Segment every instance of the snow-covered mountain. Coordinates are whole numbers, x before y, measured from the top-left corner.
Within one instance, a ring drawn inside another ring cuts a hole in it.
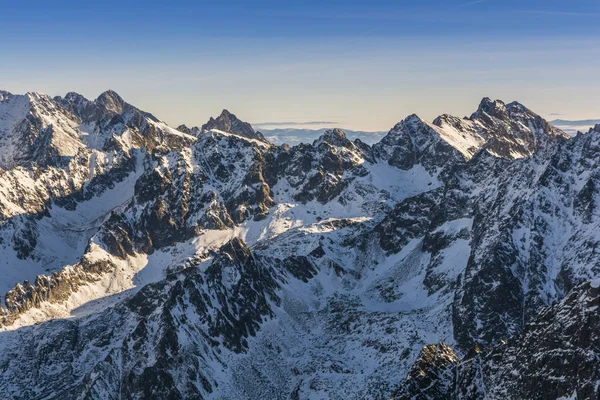
[[[429,123],[412,114],[373,145],[347,138],[341,129],[328,130],[310,144],[278,147],[227,110],[201,127],[171,127],[108,90],[93,101],[75,93],[53,99],[39,94],[0,94],[0,252],[0,287],[5,293],[1,313],[0,391],[6,398],[173,399],[245,399],[475,398],[598,397],[599,378],[594,364],[600,343],[592,328],[597,325],[598,223],[600,125],[572,139],[521,104],[484,100],[468,119],[443,115]],[[561,376],[562,382],[538,393],[538,382],[551,382]],[[519,385],[509,380],[517,370]]]

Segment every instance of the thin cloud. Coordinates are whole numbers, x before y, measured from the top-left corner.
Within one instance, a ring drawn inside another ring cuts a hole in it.
[[[292,125],[296,126],[309,125],[315,125],[332,124],[336,124],[339,122],[331,121],[309,121],[305,122],[291,121],[287,121],[279,122],[275,121],[272,121],[268,122],[255,123],[252,125],[259,126],[264,126],[287,125]]]
[[[554,116],[560,116],[564,114],[561,113],[551,113],[547,115]]]
[[[476,0],[468,2],[457,6],[457,8],[461,8],[468,7],[474,5],[483,3],[489,1],[487,0]]]
[[[560,126],[592,126],[596,124],[600,123],[600,120],[596,119],[578,120],[561,120],[557,119],[557,120],[550,121],[555,125]]]
[[[531,14],[544,15],[566,16],[581,17],[596,17],[600,16],[600,13],[594,12],[581,12],[559,11],[536,10],[524,10],[520,12]]]

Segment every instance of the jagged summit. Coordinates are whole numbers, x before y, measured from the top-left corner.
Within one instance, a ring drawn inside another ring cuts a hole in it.
[[[63,97],[57,96],[53,99],[58,100],[62,100],[72,102],[88,102],[92,101],[103,104],[117,103],[124,104],[125,102],[121,96],[115,91],[111,89],[108,89],[97,96],[95,100],[90,100],[83,95],[77,92],[73,91],[67,92]]]
[[[26,95],[30,100],[31,101],[45,101],[50,100],[50,96],[49,96],[46,94],[39,92],[34,91],[32,92],[27,92]]]
[[[208,122],[200,128],[204,131],[209,131],[214,129],[225,132],[245,137],[250,139],[254,139],[267,142],[264,136],[259,132],[255,131],[249,123],[240,120],[235,115],[224,109],[220,115],[216,119],[211,117]]]
[[[82,105],[90,102],[89,101],[85,96],[84,96],[76,92],[68,92],[64,97],[56,96],[54,98],[55,101],[60,102],[64,102],[69,104]]]
[[[389,133],[394,132],[399,132],[403,126],[405,126],[409,125],[415,127],[419,125],[426,124],[427,124],[427,122],[415,113],[412,113],[401,120],[397,123],[395,125],[390,131]]]
[[[410,114],[406,117],[405,117],[403,121],[406,123],[419,123],[422,121],[424,121],[420,116],[415,113],[411,113],[413,114]]]
[[[74,156],[84,146],[79,142],[76,128],[77,124],[63,108],[46,95],[35,92],[30,92],[23,95],[14,95],[4,91],[0,103],[0,166],[5,169],[32,163],[45,164],[53,162],[59,162],[65,158]]]
[[[75,92],[69,92],[63,97],[58,96],[53,99],[71,112],[75,116],[84,122],[97,122],[101,120],[107,120],[112,118],[116,115],[121,115],[132,112],[149,117],[156,121],[159,121],[149,113],[144,112],[125,102],[121,96],[113,90],[107,90],[99,95],[96,99],[92,101],[80,94]]]
[[[69,92],[63,97],[57,96],[52,98],[47,95],[35,92],[30,92],[23,95],[3,95],[4,100],[0,104],[0,164],[5,168],[32,163],[43,165],[56,165],[69,162],[71,158],[83,151],[106,148],[121,149],[128,149],[137,147],[152,148],[163,146],[167,143],[183,145],[191,143],[194,139],[176,131],[150,114],[139,109],[126,102],[113,89],[100,94],[93,102],[77,92]]]
[[[525,113],[531,116],[539,116],[521,103],[517,101],[513,101],[509,103],[506,103],[498,99],[492,100],[488,97],[484,97],[481,101],[476,111],[471,115],[470,119],[476,119],[484,114],[500,119],[505,119],[510,118],[512,114],[518,112]]]
[[[327,130],[314,142],[317,144],[323,142],[331,144],[329,145],[351,148],[354,146],[351,140],[348,139],[345,133],[342,129],[338,128]]]
[[[476,111],[469,118],[459,118],[446,114],[440,115],[430,125],[414,113],[408,116],[395,126],[390,133],[397,134],[402,131],[401,127],[411,127],[414,131],[417,127],[427,125],[430,129],[423,129],[423,132],[434,132],[458,151],[468,160],[478,151],[485,150],[494,156],[511,159],[530,156],[548,144],[567,137],[564,133],[518,102],[505,103],[500,100],[495,100],[485,97],[481,101]],[[57,103],[68,110],[83,122],[92,123],[103,120],[110,120],[114,123],[121,121],[127,124],[138,124],[146,118],[156,123],[161,122],[150,113],[144,112],[125,102],[121,96],[113,90],[107,90],[91,101],[76,92],[69,92],[63,98],[59,97],[53,98]],[[200,128],[181,125],[176,130],[196,137],[203,131],[217,130],[268,143],[265,137],[248,123],[240,120],[236,115],[224,109],[218,117],[212,118]],[[36,101],[44,101],[42,94],[27,94]],[[3,92],[3,98],[15,97],[7,92]],[[141,124],[138,128],[143,131]]]
[[[3,101],[11,96],[13,95],[9,92],[4,90],[0,90],[0,101]]]
[[[177,127],[176,129],[181,132],[188,134],[192,134],[193,131],[191,130],[194,128],[189,128],[187,125],[183,124],[182,124],[178,126]],[[196,126],[195,128],[197,128]]]
[[[56,96],[53,100],[60,104],[84,122],[96,122],[112,118],[117,115],[123,116],[136,114],[138,118],[148,117],[155,122],[160,121],[150,113],[139,109],[124,100],[118,93],[113,90],[109,89],[100,94],[95,100],[90,100],[78,93],[74,92],[68,92],[64,97]]]
[[[506,104],[500,100],[495,100],[485,97],[480,103],[478,108],[470,117],[461,119],[447,114],[442,115],[433,120],[433,125],[439,127],[456,143],[470,143],[470,157],[476,152],[483,149],[498,157],[511,159],[527,157],[532,155],[537,151],[558,140],[568,139],[567,135],[559,129],[550,124],[540,116],[518,102],[513,102]]]
[[[345,133],[342,129],[338,128],[334,128],[332,129],[326,130],[323,135],[327,137],[344,139],[346,138],[346,134]]]
[[[491,116],[498,118],[504,118],[507,116],[506,109],[506,105],[503,101],[499,100],[492,100],[488,97],[484,97],[481,101],[476,111],[472,114],[471,118],[475,118],[485,113]]]
[[[498,99],[492,100],[488,97],[484,97],[481,101],[476,111],[472,113],[468,119],[473,120],[483,119],[491,117],[496,119],[505,121],[511,118],[515,114],[521,114],[530,117],[537,117],[538,115],[519,102],[515,101],[508,103],[506,103]]]
[[[373,153],[376,158],[386,161],[390,164],[402,169],[410,169],[419,164],[433,170],[449,163],[459,162],[470,158],[469,146],[456,140],[456,137],[449,135],[443,130],[427,122],[415,114],[411,114],[394,126],[380,142],[373,145]]]
[[[122,113],[125,105],[126,104],[122,97],[114,91],[109,89],[99,95],[95,102],[101,105],[106,109],[115,113],[120,114]]]
[[[407,116],[396,124],[388,133],[388,135],[404,135],[407,129],[413,130],[417,130],[423,127],[431,127],[431,124],[430,124],[416,114],[414,113]],[[431,133],[427,130],[421,133]]]

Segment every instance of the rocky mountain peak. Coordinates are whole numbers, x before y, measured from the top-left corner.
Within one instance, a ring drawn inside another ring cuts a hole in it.
[[[409,115],[401,121],[402,124],[415,126],[416,125],[420,125],[426,122],[420,117],[416,114],[414,113]]]
[[[338,128],[335,128],[330,130],[326,130],[323,134],[320,139],[319,139],[314,143],[324,142],[334,146],[338,146],[348,148],[353,148],[354,146],[352,142],[348,139],[344,131]]]
[[[435,130],[431,125],[416,114],[411,114],[396,124],[388,134],[389,135],[400,135],[405,136],[407,135],[412,137],[415,139],[421,139],[424,137],[436,137],[438,136]]]
[[[484,97],[481,101],[477,110],[472,116],[473,117],[480,116],[484,113],[497,118],[503,119],[507,117],[506,110],[506,106],[504,102],[500,100],[492,100],[488,97]]]
[[[565,133],[554,127],[537,114],[518,102],[513,102],[506,104],[500,100],[495,100],[485,97],[480,103],[479,107],[470,117],[462,119],[445,114],[440,116],[433,121],[433,125],[441,128],[442,135],[446,137],[448,142],[465,154],[471,157],[480,149],[484,149],[494,156],[508,159],[521,158],[530,156],[540,149],[544,148],[553,143],[558,139],[568,138]]]
[[[176,129],[181,132],[188,134],[191,134],[192,130],[186,125],[184,124],[180,124]]]
[[[31,101],[39,101],[46,100],[50,98],[48,95],[42,93],[36,92],[27,92],[26,95]]]
[[[218,118],[222,118],[227,119],[232,121],[234,120],[238,120],[238,119],[234,114],[230,112],[226,109],[223,109],[221,113]]]
[[[10,92],[2,90],[0,90],[0,101],[3,101],[7,99],[13,95]]]
[[[345,133],[342,129],[338,128],[333,128],[335,129],[328,130],[324,132],[324,136],[328,137],[329,138],[346,139],[346,137]]]
[[[415,114],[411,114],[394,126],[386,136],[372,147],[375,158],[387,161],[390,164],[404,170],[410,169],[418,163],[432,171],[453,163],[463,161],[467,158],[469,153],[464,152],[460,143],[454,143],[452,135],[445,135],[444,131],[428,123]]]
[[[117,114],[121,114],[126,103],[115,91],[109,89],[99,95],[95,102],[100,105],[104,107],[104,108]]]
[[[442,123],[456,124],[457,122],[461,121],[461,118],[456,117],[449,114],[442,114],[435,118],[432,122],[433,124],[437,126],[441,126]]]
[[[534,113],[533,112],[521,103],[517,102],[518,101],[513,101],[513,102],[506,104],[506,109],[512,111],[518,110],[525,111],[530,113]]]
[[[114,90],[107,90],[99,95],[95,100],[91,101],[80,94],[75,92],[69,92],[63,97],[58,96],[54,98],[55,101],[68,110],[75,116],[84,122],[91,122],[96,123],[102,120],[109,119],[116,115],[122,114],[128,105]]]
[[[33,111],[35,109],[38,113],[49,114],[53,114],[57,112],[56,105],[48,95],[36,92],[29,92],[24,95],[25,99]]]
[[[54,97],[54,101],[71,112],[74,116],[82,120],[85,119],[86,115],[90,113],[90,109],[94,108],[94,103],[89,100],[81,94],[74,92],[68,92],[64,97],[58,96]]]
[[[62,98],[59,96],[55,97],[55,100],[59,100],[57,101],[63,100],[66,102],[73,104],[77,104],[77,105],[89,103],[89,100],[82,95],[76,92],[69,92]]]
[[[388,133],[385,137],[404,136],[412,136],[413,134],[426,135],[435,134],[431,130],[425,128],[430,128],[429,124],[421,118],[416,114],[411,114],[396,124]]]
[[[207,123],[202,126],[202,131],[209,131],[214,129],[252,139],[260,140],[266,142],[268,142],[261,133],[254,130],[250,124],[239,119],[235,115],[224,109],[220,115],[216,119],[211,117]]]

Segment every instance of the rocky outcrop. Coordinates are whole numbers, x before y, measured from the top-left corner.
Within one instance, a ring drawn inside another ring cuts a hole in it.
[[[343,131],[339,129],[327,131],[311,145],[302,144],[291,148],[279,148],[267,154],[263,171],[266,182],[272,186],[284,179],[296,191],[293,195],[294,200],[304,203],[315,200],[321,203],[326,203],[340,194],[354,178],[365,174],[367,172],[360,166],[366,159],[370,159],[370,148],[359,141],[353,142],[347,139]]]
[[[23,314],[32,309],[41,307],[43,303],[61,303],[66,301],[72,294],[77,292],[80,287],[100,280],[104,274],[112,272],[117,267],[109,260],[92,260],[85,259],[76,265],[67,267],[50,275],[39,275],[33,284],[26,280],[22,284],[18,284],[5,294],[5,308],[0,308],[0,325],[5,326],[10,325]]]
[[[440,131],[414,114],[399,123],[379,142],[373,145],[373,153],[375,157],[403,170],[408,170],[416,165],[420,165],[429,171],[433,172],[439,168],[445,168],[464,161],[466,156],[462,153],[460,148],[453,147],[451,143],[445,140]]]
[[[457,137],[462,137],[465,147],[469,142],[472,149],[467,149],[467,153],[473,154],[481,149],[485,149],[496,156],[508,159],[516,159],[530,156],[539,150],[547,147],[555,142],[568,139],[568,135],[546,121],[540,116],[517,102],[506,104],[499,100],[493,101],[486,97],[481,102],[476,112],[468,118],[461,119],[445,114],[435,119],[432,123],[447,133],[452,140]]]
[[[201,127],[201,131],[206,131],[217,130],[229,133],[251,139],[261,140],[259,141],[268,142],[262,134],[262,133],[255,131],[250,124],[239,120],[235,115],[224,109],[220,115],[216,119],[211,117],[209,121]]]
[[[578,285],[558,303],[545,309],[526,326],[523,333],[493,347],[469,354],[460,361],[450,348],[435,345],[427,346],[402,385],[396,392],[394,399],[533,399],[566,398],[596,399],[600,394],[597,383],[600,379],[600,371],[597,360],[600,349],[599,323],[600,291],[597,280]]]
[[[97,99],[91,101],[76,93],[68,93],[64,98],[56,97],[54,101],[69,111],[76,120],[82,124],[77,127],[85,133],[81,139],[85,142],[88,147],[109,151],[115,148],[127,150],[129,148],[144,148],[149,152],[157,151],[162,153],[185,148],[195,141],[194,137],[171,128],[151,114],[141,110],[124,101],[124,99],[111,89],[99,95]]]
[[[456,365],[459,360],[459,358],[449,345],[443,343],[427,345],[423,348],[413,367],[409,373],[404,384],[391,396],[392,400],[411,399],[444,400],[452,398],[454,389],[453,384],[455,378],[453,372],[452,367]]]

